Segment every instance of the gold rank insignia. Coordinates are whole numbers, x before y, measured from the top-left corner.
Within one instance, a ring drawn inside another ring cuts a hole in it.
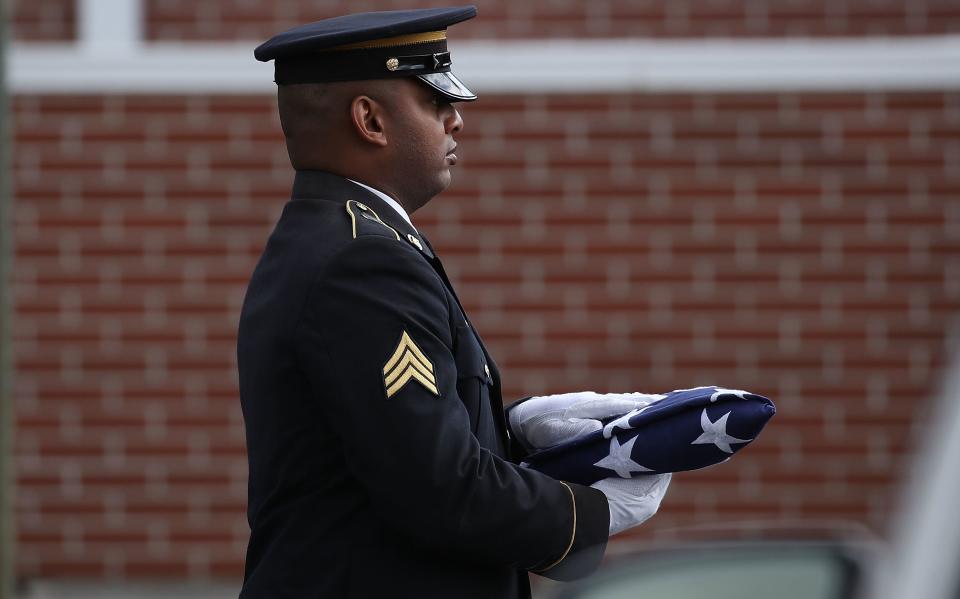
[[[415,380],[434,395],[440,396],[437,386],[433,365],[424,353],[415,343],[405,330],[403,331],[399,344],[383,368],[383,375],[387,398],[391,397],[406,385],[410,380]]]

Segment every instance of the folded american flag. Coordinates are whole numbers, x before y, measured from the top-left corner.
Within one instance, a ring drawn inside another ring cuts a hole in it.
[[[638,474],[654,474],[698,469],[724,461],[754,440],[775,412],[774,404],[765,397],[745,391],[710,386],[671,391],[652,403],[606,422],[603,429],[529,455],[524,464],[558,479],[589,485],[601,479],[616,476],[628,478]]]

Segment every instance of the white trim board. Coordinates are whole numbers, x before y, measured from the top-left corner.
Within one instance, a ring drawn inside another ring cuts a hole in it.
[[[704,40],[630,40],[462,41],[452,45],[456,71],[477,93],[570,93],[643,91],[718,92],[905,90],[933,90],[960,89],[960,35],[889,38]],[[273,91],[272,64],[257,63],[251,53],[257,43],[155,43],[89,44],[82,41],[76,44],[14,44],[8,55],[8,84],[12,93],[105,93],[267,93]]]

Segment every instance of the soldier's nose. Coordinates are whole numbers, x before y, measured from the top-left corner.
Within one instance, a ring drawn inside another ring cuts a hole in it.
[[[448,119],[447,126],[448,133],[457,133],[461,131],[463,127],[464,123],[459,111],[454,108],[452,110],[452,115],[450,119]]]

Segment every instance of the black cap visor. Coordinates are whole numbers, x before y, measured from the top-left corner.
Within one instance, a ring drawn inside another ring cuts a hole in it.
[[[419,79],[451,101],[472,101],[477,99],[477,95],[470,90],[458,77],[450,71],[416,75]]]

